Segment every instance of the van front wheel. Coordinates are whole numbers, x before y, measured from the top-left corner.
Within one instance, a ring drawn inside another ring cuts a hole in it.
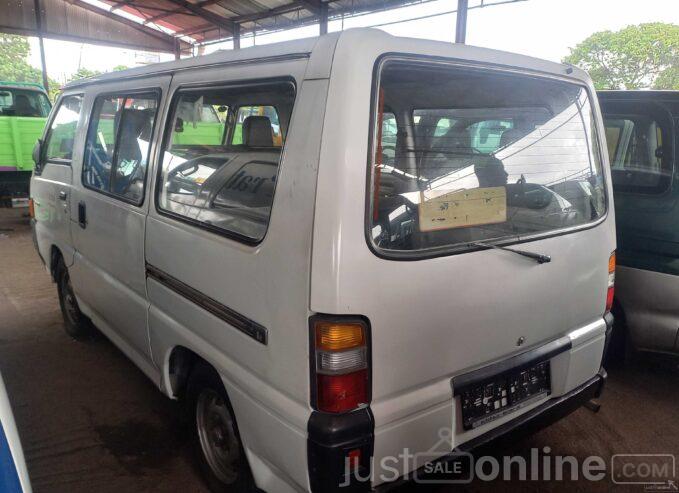
[[[70,279],[67,267],[64,264],[62,259],[59,259],[56,268],[56,280],[59,300],[66,332],[72,337],[76,339],[80,339],[91,334],[92,330],[91,321],[80,311]]]
[[[255,491],[254,485],[237,427],[231,404],[219,376],[211,367],[199,363],[192,371],[188,384],[187,403],[191,408],[190,414],[193,432],[194,447],[198,464],[211,492],[236,492],[241,493]]]

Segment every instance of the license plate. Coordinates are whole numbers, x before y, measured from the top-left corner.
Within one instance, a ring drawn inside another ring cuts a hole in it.
[[[536,365],[518,370],[513,370],[491,378],[461,392],[462,416],[463,428],[467,430],[475,428],[506,415],[530,404],[549,394],[551,390],[549,361],[544,361]]]

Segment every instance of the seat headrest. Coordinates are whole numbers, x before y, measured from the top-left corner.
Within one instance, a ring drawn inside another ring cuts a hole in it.
[[[243,144],[250,147],[274,147],[272,127],[270,119],[266,116],[247,116],[243,122],[242,126]]]
[[[508,129],[503,132],[500,138],[499,148],[503,148],[517,141],[527,134],[528,132],[524,130],[518,129]]]

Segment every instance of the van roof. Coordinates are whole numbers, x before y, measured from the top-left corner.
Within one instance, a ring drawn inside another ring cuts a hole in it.
[[[597,92],[600,98],[605,99],[655,101],[679,101],[679,90],[599,90]]]
[[[95,83],[114,81],[122,78],[139,77],[175,72],[199,67],[233,63],[246,63],[283,58],[309,57],[317,46],[332,46],[341,39],[342,44],[348,43],[355,46],[357,50],[365,43],[379,43],[385,47],[385,52],[404,50],[392,49],[389,44],[390,40],[407,41],[408,45],[420,50],[430,48],[436,52],[446,51],[446,57],[468,60],[493,60],[502,65],[520,67],[536,71],[561,75],[567,74],[571,77],[585,81],[589,80],[588,75],[579,68],[518,54],[491,49],[445,42],[393,36],[381,30],[373,28],[353,28],[341,32],[337,32],[319,37],[308,38],[256,46],[237,50],[221,50],[207,55],[160,63],[104,74],[71,82],[64,86],[64,90]],[[327,58],[332,58],[332,52],[327,52]],[[319,43],[324,39],[331,43]]]

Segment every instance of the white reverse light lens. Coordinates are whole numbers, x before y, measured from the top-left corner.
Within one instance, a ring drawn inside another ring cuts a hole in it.
[[[365,346],[353,349],[339,352],[328,352],[322,351],[317,353],[317,372],[323,374],[343,374],[363,369],[367,367],[367,354]]]

